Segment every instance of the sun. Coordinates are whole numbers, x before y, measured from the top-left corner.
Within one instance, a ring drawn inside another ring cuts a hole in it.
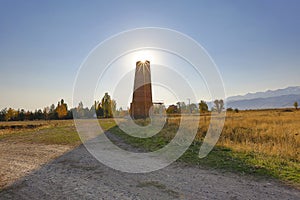
[[[155,60],[153,54],[154,53],[149,50],[141,50],[134,52],[132,55],[132,63],[134,63],[134,64],[139,61],[143,63],[145,63],[147,61],[153,62]]]

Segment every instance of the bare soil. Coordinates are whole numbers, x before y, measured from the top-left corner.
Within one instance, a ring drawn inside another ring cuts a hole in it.
[[[63,145],[54,145],[32,144],[24,143],[16,141],[15,142],[11,141],[0,141],[0,189],[4,187],[8,186],[18,179],[24,176],[30,174],[34,170],[38,169],[40,166],[61,155],[72,148],[71,146]]]

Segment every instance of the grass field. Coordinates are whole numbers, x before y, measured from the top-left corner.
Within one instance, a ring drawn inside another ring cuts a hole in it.
[[[1,130],[0,135],[0,140],[6,140],[18,142],[28,143],[51,144],[76,145],[80,144],[80,140],[75,128],[73,121],[64,121],[36,121],[30,122],[32,121],[24,122],[1,122],[0,127],[7,127]],[[28,126],[34,128],[27,128]]]
[[[202,140],[206,133],[211,117],[209,113],[201,117],[197,135],[194,141],[188,150],[178,161],[212,168],[244,174],[251,174],[261,176],[273,177],[299,188],[300,186],[300,157],[299,153],[300,143],[300,111],[287,112],[286,110],[264,110],[262,111],[253,111],[227,112],[226,122],[222,133],[217,145],[209,155],[201,160],[197,157]],[[76,131],[73,121],[46,121],[24,122],[0,122],[0,141],[7,141],[27,143],[72,145],[76,146],[81,143]],[[150,138],[143,139],[131,137],[125,134],[117,127],[112,119],[101,119],[99,122],[102,128],[118,135],[128,142],[135,146],[141,147],[151,151],[156,150],[166,145],[175,135],[180,122],[180,117],[171,117],[160,133]]]
[[[198,155],[202,140],[206,134],[211,117],[209,113],[202,116],[199,125],[198,132],[194,141],[188,151],[178,160],[189,163],[204,166],[211,168],[216,168],[246,174],[250,174],[262,176],[270,176],[295,186],[300,187],[300,130],[300,112],[295,110],[291,112],[288,110],[264,110],[260,111],[253,111],[227,112],[226,122],[220,138],[216,146],[210,154],[205,158],[199,160]],[[145,148],[151,151],[156,150],[166,145],[174,136],[178,128],[180,121],[180,117],[171,117],[167,126],[158,134],[151,138],[143,139],[131,137],[125,134],[117,127],[110,130],[123,138],[133,145]]]

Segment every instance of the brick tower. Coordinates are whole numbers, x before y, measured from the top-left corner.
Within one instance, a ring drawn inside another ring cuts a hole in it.
[[[149,111],[152,106],[153,106],[152,97],[151,80],[150,61],[146,60],[145,62],[140,61],[136,62],[135,78],[134,82],[134,86],[133,97],[132,102],[130,106],[130,114],[133,119],[148,118],[149,116]]]

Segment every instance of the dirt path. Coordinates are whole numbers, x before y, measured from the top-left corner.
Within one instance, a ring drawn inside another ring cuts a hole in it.
[[[34,170],[38,168],[42,165],[59,156],[72,149],[72,146],[62,145],[53,145],[33,144],[23,143],[18,141],[12,142],[14,141],[0,141],[0,189],[11,184],[16,180],[24,176],[30,174]]]
[[[10,187],[0,193],[0,199],[104,199],[277,199],[300,199],[300,191],[281,185],[275,181],[267,180],[259,180],[246,176],[240,176],[230,173],[223,173],[219,171],[201,169],[197,167],[185,166],[176,162],[164,169],[150,173],[144,174],[131,174],[119,172],[104,166],[92,157],[83,146],[79,147],[65,154],[16,182]],[[125,144],[117,137],[110,135],[111,137],[125,148],[132,148]]]

